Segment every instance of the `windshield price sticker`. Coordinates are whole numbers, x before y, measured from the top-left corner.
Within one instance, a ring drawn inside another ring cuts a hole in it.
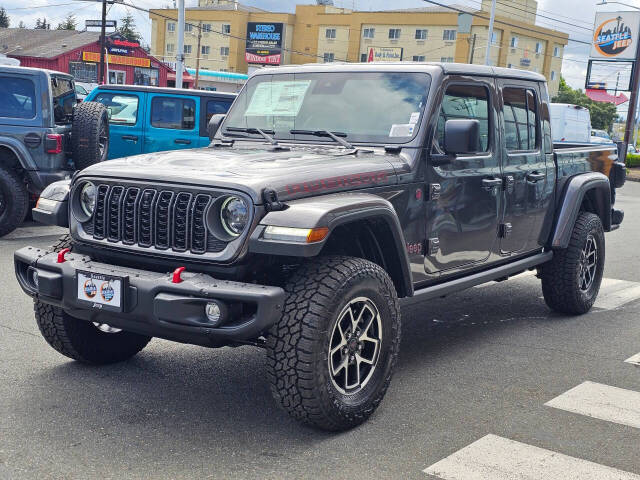
[[[255,90],[244,116],[297,116],[311,81],[310,79],[303,81],[294,81],[264,82],[258,85]]]
[[[413,136],[414,130],[416,125],[410,122],[409,124],[394,124],[392,125],[389,133],[389,137],[409,137]]]

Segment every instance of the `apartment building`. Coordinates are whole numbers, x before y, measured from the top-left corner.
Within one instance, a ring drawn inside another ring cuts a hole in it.
[[[489,59],[492,65],[536,71],[547,76],[551,96],[557,92],[564,48],[568,41],[568,34],[536,25],[537,2],[533,0],[514,0],[498,3],[492,39],[488,38],[488,22],[491,0],[483,0],[481,9],[470,11],[466,6],[467,28],[459,27],[464,24],[457,11],[440,7],[377,11],[358,11],[326,5],[297,5],[294,14],[269,12],[230,0],[199,0],[199,6],[186,10],[185,61],[188,68],[195,68],[198,57],[200,69],[246,73],[250,68],[268,64],[298,64],[314,62],[435,61],[483,64],[489,39],[491,43]],[[150,12],[152,23],[152,54],[174,63],[176,54],[177,11],[173,9],[157,9]],[[198,51],[198,32],[202,32]]]

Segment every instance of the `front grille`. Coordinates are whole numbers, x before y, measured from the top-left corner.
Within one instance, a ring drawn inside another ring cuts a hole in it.
[[[84,233],[96,240],[106,240],[113,243],[120,242],[124,245],[198,254],[222,252],[228,243],[212,236],[205,224],[205,217],[209,206],[216,198],[215,194],[158,188],[141,188],[133,186],[98,184],[94,217],[87,223],[83,224]]]

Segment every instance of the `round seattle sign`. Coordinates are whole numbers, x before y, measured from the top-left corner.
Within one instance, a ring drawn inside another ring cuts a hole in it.
[[[633,42],[631,28],[624,24],[622,17],[617,17],[606,20],[599,25],[595,30],[593,42],[596,49],[600,54],[609,57],[613,57],[618,55],[625,51]]]

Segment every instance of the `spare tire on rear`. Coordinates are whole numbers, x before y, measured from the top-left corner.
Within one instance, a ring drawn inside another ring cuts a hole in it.
[[[107,159],[109,140],[109,126],[107,109],[103,104],[95,102],[82,102],[74,108],[72,128],[72,147],[73,161],[77,169],[81,170],[89,166]]]

